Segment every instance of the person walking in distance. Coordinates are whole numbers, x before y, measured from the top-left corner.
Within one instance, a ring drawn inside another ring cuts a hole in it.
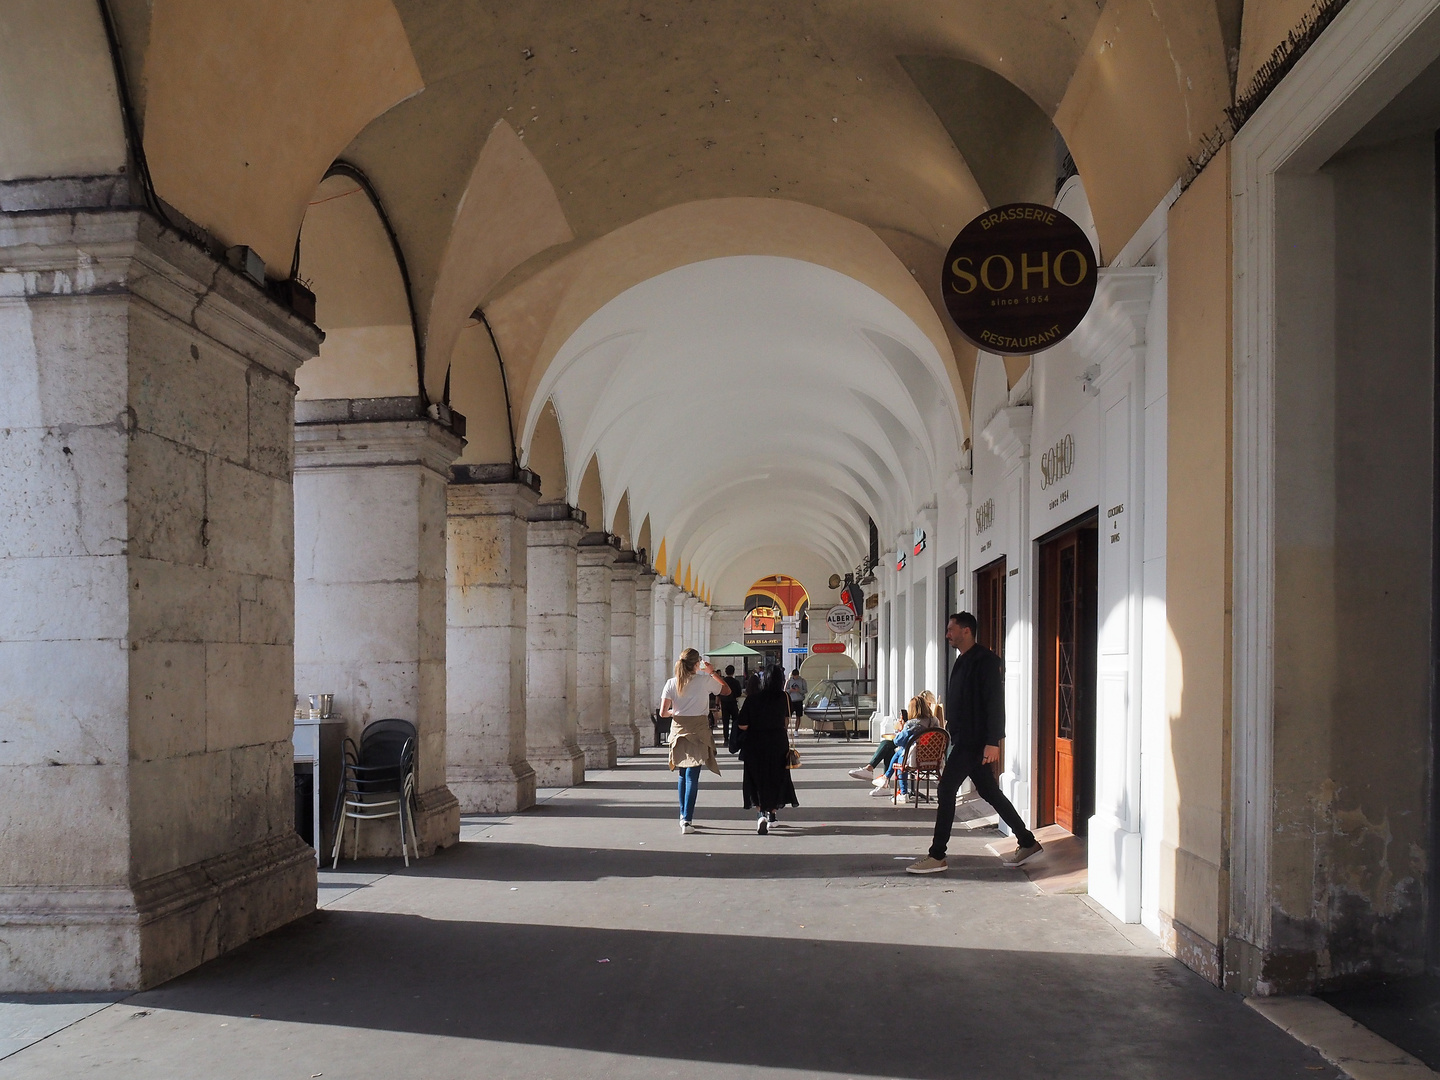
[[[945,692],[945,709],[952,746],[938,786],[936,823],[929,854],[906,868],[912,874],[938,873],[947,870],[946,852],[952,829],[958,792],[965,779],[970,778],[978,794],[995,810],[1017,838],[1018,848],[1001,861],[1008,867],[1018,867],[1040,853],[1043,849],[998,784],[993,766],[999,761],[999,746],[1005,735],[1004,689],[1001,662],[993,652],[976,641],[977,620],[968,611],[949,616],[945,640],[960,653],[951,669]]]
[[[697,649],[688,648],[674,664],[674,673],[662,689],[660,715],[672,718],[669,764],[671,771],[678,771],[678,794],[680,810],[680,832],[691,833],[701,767],[720,775],[710,724],[709,699],[711,694],[729,696],[731,687],[715,673],[713,667],[702,659]]]
[[[723,681],[730,687],[731,693],[720,698],[720,704],[722,712],[722,738],[727,747],[730,742],[731,729],[738,711],[738,705],[739,697],[742,692],[742,686],[739,680],[735,678],[735,670],[733,665],[727,665]]]
[[[789,700],[790,711],[793,716],[792,725],[794,730],[798,735],[799,723],[804,711],[804,699],[808,691],[808,682],[800,675],[800,671],[797,666],[792,672],[789,680],[785,682],[784,688]]]

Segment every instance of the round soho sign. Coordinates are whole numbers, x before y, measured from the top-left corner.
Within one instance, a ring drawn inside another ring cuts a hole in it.
[[[951,244],[942,273],[942,287],[947,309],[964,337],[985,352],[1006,355],[1028,355],[1056,345],[1077,327],[1092,303],[1098,279],[1095,253],[1084,231],[1060,211],[1039,204],[1013,203],[987,211],[970,222]]]
[[[849,608],[842,605],[838,605],[828,610],[826,617],[827,626],[833,633],[841,635],[848,634],[854,627],[856,620],[855,614]]]

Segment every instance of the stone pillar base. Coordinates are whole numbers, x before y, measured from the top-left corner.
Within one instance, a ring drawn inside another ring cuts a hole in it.
[[[128,887],[20,886],[0,889],[0,940],[4,940],[7,962],[0,966],[0,992],[104,992],[146,990],[316,910],[316,866],[313,851],[293,831]]]
[[[452,765],[447,772],[447,784],[458,800],[461,814],[490,814],[519,812],[534,806],[536,799],[536,774],[527,762],[519,765],[501,765],[471,769],[458,768]]]
[[[573,787],[582,784],[585,778],[586,759],[584,752],[561,750],[529,751],[528,760],[534,770],[536,787]]]
[[[584,755],[585,767],[589,769],[607,769],[614,768],[617,762],[617,743],[612,731],[599,731],[581,730],[578,735],[577,740]]]
[[[414,820],[416,843],[419,857],[426,857],[457,842],[460,822],[460,806],[456,797],[446,785],[417,794]],[[358,857],[354,841],[356,822],[347,819],[341,854],[341,862],[355,858],[402,858],[399,825],[393,817],[359,822]],[[331,854],[327,852],[323,854],[328,864]]]
[[[618,724],[612,721],[611,735],[615,738],[617,757],[632,757],[639,754],[642,744],[640,730],[633,721]]]

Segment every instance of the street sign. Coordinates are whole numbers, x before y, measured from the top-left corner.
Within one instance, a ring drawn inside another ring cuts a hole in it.
[[[809,649],[805,647],[792,647],[787,650],[790,654],[804,655],[808,653]]]

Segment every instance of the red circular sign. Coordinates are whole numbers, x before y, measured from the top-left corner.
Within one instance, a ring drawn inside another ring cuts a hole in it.
[[[1029,355],[1053,346],[1070,334],[1089,311],[1099,278],[1095,253],[1084,231],[1060,211],[1039,204],[1015,203],[988,210],[969,223],[951,244],[942,273],[942,288],[948,311],[964,337],[983,351],[1004,355]]]

